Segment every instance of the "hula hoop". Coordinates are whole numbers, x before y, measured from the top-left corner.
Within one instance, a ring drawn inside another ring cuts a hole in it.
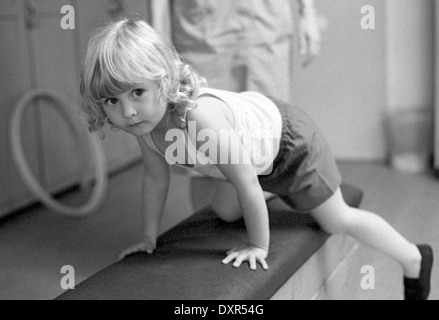
[[[95,170],[95,186],[88,202],[78,207],[73,207],[65,205],[55,200],[41,185],[35,178],[26,161],[22,146],[21,127],[22,118],[27,107],[35,100],[46,100],[51,102],[57,107],[56,110],[60,112],[67,122],[75,129],[77,138],[81,136],[78,126],[73,123],[72,119],[75,119],[76,115],[73,111],[75,108],[72,103],[56,93],[48,90],[37,89],[26,93],[17,104],[13,113],[10,129],[10,140],[13,159],[20,175],[26,185],[33,195],[49,208],[64,215],[80,217],[89,215],[99,208],[103,202],[106,194],[108,183],[107,167],[104,153],[102,145],[99,139],[96,135],[86,134],[87,142],[90,147],[91,155]]]

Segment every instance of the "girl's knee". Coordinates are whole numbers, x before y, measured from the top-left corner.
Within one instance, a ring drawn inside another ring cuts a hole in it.
[[[222,220],[228,223],[231,223],[236,221],[242,218],[242,214],[240,211],[231,209],[221,205],[213,205],[213,210],[218,217]]]
[[[343,234],[347,233],[354,220],[355,213],[354,209],[348,206],[340,195],[336,194],[336,195],[325,203],[316,209],[311,211],[311,214],[316,220],[322,229],[326,232],[330,234]]]
[[[326,232],[330,234],[346,234],[350,228],[352,218],[348,213],[340,212],[336,213],[332,213],[328,212],[329,217],[323,221],[319,223],[322,229]]]
[[[238,199],[237,194],[233,186],[229,183],[222,181],[218,181],[217,184],[215,194],[213,199],[212,206],[213,210],[219,218],[226,222],[233,222],[241,218],[242,215]]]

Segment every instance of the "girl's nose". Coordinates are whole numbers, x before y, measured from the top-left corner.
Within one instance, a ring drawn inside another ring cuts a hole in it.
[[[130,103],[125,103],[123,106],[122,110],[122,114],[125,118],[129,119],[137,115],[137,111],[135,107]]]

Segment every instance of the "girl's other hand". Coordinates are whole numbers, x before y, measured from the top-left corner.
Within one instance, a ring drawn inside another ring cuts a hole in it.
[[[237,268],[241,266],[242,262],[247,261],[249,262],[250,268],[252,270],[257,270],[257,263],[260,263],[264,270],[268,270],[268,265],[265,260],[268,255],[268,251],[250,244],[241,247],[235,248],[227,252],[227,257],[221,262],[224,264],[228,264],[234,260],[233,267]]]
[[[149,254],[152,254],[156,248],[156,244],[153,240],[146,238],[145,237],[142,241],[135,244],[131,246],[125,250],[119,255],[118,259],[119,261],[129,255],[140,252],[145,252]]]

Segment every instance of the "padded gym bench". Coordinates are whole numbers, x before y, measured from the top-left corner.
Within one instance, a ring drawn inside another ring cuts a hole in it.
[[[141,254],[134,254],[108,267],[82,282],[73,290],[65,292],[56,299],[64,300],[236,300],[297,299],[309,299],[316,295],[327,279],[337,267],[356,247],[355,241],[347,237],[339,236],[330,236],[321,230],[310,215],[295,213],[280,200],[276,199],[269,203],[270,226],[271,232],[270,252],[267,261],[270,270],[264,271],[259,264],[257,271],[251,271],[248,265],[244,263],[239,269],[221,263],[227,251],[246,241],[246,232],[243,220],[231,224],[220,221],[209,208],[202,210],[164,234],[158,240],[158,248],[153,255]],[[342,186],[343,195],[348,204],[358,207],[362,198],[362,192],[354,187]]]

